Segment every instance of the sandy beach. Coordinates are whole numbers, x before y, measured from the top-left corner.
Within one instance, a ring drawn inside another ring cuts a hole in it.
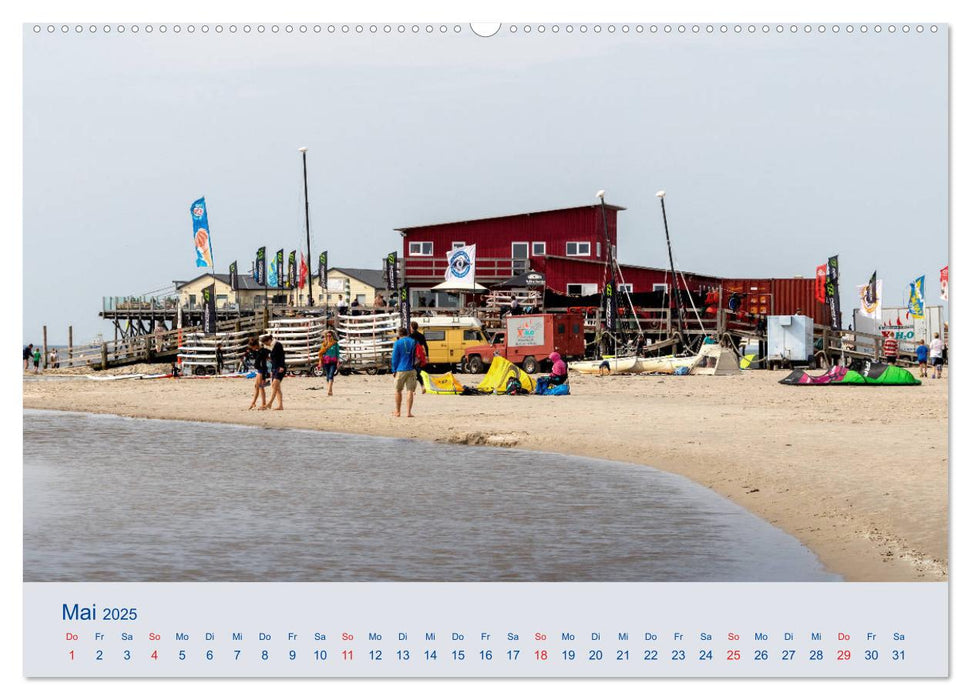
[[[759,371],[724,377],[571,377],[572,397],[416,396],[414,419],[392,418],[392,379],[388,376],[338,376],[333,397],[327,397],[322,379],[290,378],[284,381],[285,411],[247,411],[253,381],[233,378],[94,381],[79,379],[23,382],[23,407],[106,413],[135,417],[234,423],[276,428],[297,428],[409,438],[450,443],[488,445],[597,457],[646,465],[690,478],[739,504],[802,541],[817,554],[826,567],[852,581],[945,581],[948,562],[948,389],[946,380],[927,380],[919,387],[794,387],[777,384],[786,373]],[[478,380],[468,375],[457,375],[467,385]]]

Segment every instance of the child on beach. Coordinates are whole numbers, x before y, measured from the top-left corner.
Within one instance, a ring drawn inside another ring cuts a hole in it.
[[[319,359],[318,368],[322,368],[325,372],[326,381],[328,386],[327,396],[333,396],[333,383],[339,363],[340,357],[340,347],[334,330],[326,330],[324,341],[319,352]]]
[[[40,347],[34,349],[32,358],[33,360],[33,366],[35,374],[39,373],[40,369],[39,368],[42,355]]]
[[[919,376],[925,378],[927,377],[927,366],[929,351],[928,347],[922,338],[916,349],[916,357],[919,369]]]

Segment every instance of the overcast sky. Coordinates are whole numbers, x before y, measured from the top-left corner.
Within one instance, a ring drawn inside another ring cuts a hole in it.
[[[207,33],[24,33],[24,342],[38,342],[45,322],[52,343],[65,342],[69,323],[79,344],[112,328],[97,317],[103,296],[139,295],[196,275],[189,204],[206,196],[216,269],[224,273],[234,258],[247,271],[257,247],[300,249],[304,234],[300,145],[308,148],[313,254],[327,247],[333,266],[379,267],[383,254],[400,247],[399,227],[594,203],[597,190],[606,188],[608,202],[628,207],[619,216],[620,262],[665,267],[663,224],[655,192],[664,188],[676,261],[683,270],[729,277],[810,277],[829,254],[841,255],[844,322],[850,322],[856,289],[875,268],[884,281],[885,303],[898,305],[911,278],[926,273],[929,304],[938,302],[937,270],[947,263],[947,33],[775,33],[680,34],[508,32],[484,40],[464,31],[376,34]]]

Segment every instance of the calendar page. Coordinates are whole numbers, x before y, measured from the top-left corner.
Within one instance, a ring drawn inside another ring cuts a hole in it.
[[[81,12],[23,23],[23,675],[28,678],[946,678],[949,674],[949,23],[921,20],[675,21],[609,15],[601,21],[244,21],[230,13],[216,20],[127,22]]]

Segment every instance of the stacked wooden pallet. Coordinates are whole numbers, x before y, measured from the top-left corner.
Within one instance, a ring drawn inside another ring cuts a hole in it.
[[[337,316],[337,331],[340,342],[342,366],[347,368],[374,372],[389,368],[392,348],[396,338],[396,330],[400,324],[400,316],[396,313],[374,313],[360,316],[341,315]]]
[[[201,332],[189,332],[184,335],[182,343],[179,347],[179,358],[185,374],[205,375],[213,375],[217,373],[216,352],[216,345],[220,343],[223,360],[223,371],[235,371],[246,351],[246,343],[253,333],[242,331],[230,331],[207,335]]]
[[[286,353],[286,363],[289,370],[298,371],[308,371],[317,365],[325,328],[323,319],[316,317],[304,317],[302,318],[288,318],[276,319],[270,322],[268,332],[272,334],[275,340],[281,342]]]

